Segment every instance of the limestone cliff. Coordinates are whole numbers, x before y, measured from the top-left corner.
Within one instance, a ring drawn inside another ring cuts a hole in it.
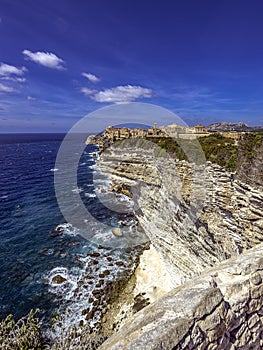
[[[262,192],[238,180],[234,179],[232,175],[219,166],[208,162],[204,162],[198,165],[170,158],[166,153],[162,153],[154,144],[143,141],[126,140],[116,144],[102,153],[99,164],[102,170],[109,174],[115,183],[124,184],[130,188],[135,202],[135,210],[140,223],[165,264],[174,286],[178,285],[218,262],[239,254],[263,240],[262,230],[263,222],[261,211],[263,196]]]
[[[231,174],[221,167],[203,160],[191,163],[174,159],[151,143],[141,140],[125,140],[112,146],[101,154],[99,164],[101,169],[111,177],[115,189],[129,191],[134,201],[134,208],[137,218],[151,241],[151,250],[142,256],[140,264],[135,273],[134,290],[134,298],[144,295],[146,301],[152,303],[135,314],[128,312],[119,325],[119,330],[102,345],[101,349],[163,349],[167,350],[172,349],[263,349],[262,324],[263,320],[262,275],[263,228],[262,205],[263,194],[260,187],[255,185],[258,180],[262,165],[259,151],[254,160],[259,167],[254,171],[254,181],[243,181],[244,177],[240,167],[237,174]],[[118,308],[121,314],[126,313],[120,299]],[[116,312],[109,315],[117,322]],[[131,289],[126,294],[131,295]]]
[[[115,334],[100,347],[101,350],[157,350],[162,349],[167,350],[171,349],[176,350],[200,350],[204,349],[213,350],[250,350],[259,350],[263,348],[263,285],[262,281],[263,261],[262,257],[263,245],[260,244],[234,259],[230,259],[211,269],[183,285],[176,288],[136,314]]]

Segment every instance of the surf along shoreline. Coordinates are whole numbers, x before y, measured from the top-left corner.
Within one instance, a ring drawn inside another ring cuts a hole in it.
[[[113,282],[110,286],[106,286],[104,291],[106,296],[107,305],[103,310],[99,327],[99,331],[108,338],[110,336],[124,326],[129,320],[129,318],[146,306],[158,299],[163,295],[173,289],[173,284],[163,261],[149,240],[146,243],[127,249],[132,251],[138,253],[134,269],[120,280]],[[109,191],[116,194],[120,194],[126,196],[128,200],[133,200],[133,195],[128,185],[110,174],[106,174],[110,180]],[[99,156],[96,160],[96,164],[100,170],[103,162],[101,156],[107,147],[101,147],[101,144],[96,143],[100,150]],[[116,229],[111,229],[115,236],[122,236],[121,228]],[[135,211],[133,213],[137,222],[137,228],[141,229],[138,219]],[[88,142],[93,142],[89,137]]]

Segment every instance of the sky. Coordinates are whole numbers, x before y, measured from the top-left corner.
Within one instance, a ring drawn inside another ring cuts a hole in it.
[[[175,113],[190,126],[199,123],[206,125],[219,121],[244,122],[250,125],[263,125],[263,2],[259,0],[139,0],[22,0],[0,0],[0,132],[65,132],[86,115],[108,105],[132,102],[142,102],[158,105]],[[96,126],[96,117],[92,121]]]

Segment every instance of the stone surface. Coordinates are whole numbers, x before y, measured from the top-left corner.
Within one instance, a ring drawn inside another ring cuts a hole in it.
[[[201,272],[206,268],[226,259],[237,255],[263,241],[262,228],[263,230],[262,207],[263,193],[258,189],[252,187],[238,180],[231,181],[231,174],[219,166],[205,161],[198,165],[173,159],[165,152],[158,156],[160,148],[150,142],[139,140],[124,140],[123,142],[115,144],[101,154],[99,163],[101,170],[110,176],[115,186],[128,186],[135,202],[134,209],[140,224],[146,233],[161,258],[165,263],[167,272],[173,277],[173,285],[177,286]]]
[[[259,187],[255,188],[242,181],[242,176],[237,180],[230,179],[232,175],[217,165],[207,162],[202,162],[198,165],[172,159],[153,145],[141,140],[127,140],[113,146],[101,154],[99,164],[102,171],[111,176],[114,186],[127,186],[135,203],[134,210],[141,226],[145,231],[163,264],[161,268],[164,275],[170,276],[165,283],[172,290],[135,314],[125,318],[118,332],[110,337],[100,348],[105,350],[114,349],[168,349],[262,349],[263,293],[262,275],[263,267],[263,234],[262,204],[263,194]],[[143,264],[142,260],[137,272],[139,278],[139,270]]]
[[[154,349],[178,350],[187,349],[244,349],[261,349],[260,341],[262,334],[263,315],[259,311],[263,306],[261,294],[255,294],[254,303],[247,314],[244,307],[250,300],[252,288],[256,288],[250,282],[251,274],[243,271],[249,271],[263,275],[261,264],[263,252],[263,244],[259,244],[238,257],[230,259],[204,272],[199,276],[174,289],[128,319],[121,329],[107,340],[99,349],[104,350],[110,350],[125,349],[129,350]],[[211,287],[210,280],[216,273],[217,287]],[[236,271],[244,272],[239,275],[239,288],[236,288]]]
[[[51,282],[55,284],[61,284],[67,281],[68,280],[64,277],[60,275],[57,275],[53,277]]]
[[[122,237],[123,235],[123,233],[121,229],[119,228],[114,228],[113,227],[112,232],[116,237]]]

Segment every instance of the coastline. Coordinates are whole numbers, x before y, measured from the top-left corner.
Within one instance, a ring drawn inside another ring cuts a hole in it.
[[[227,232],[226,238],[231,245],[226,247],[233,256],[249,248],[261,240],[262,220],[261,210],[262,194],[247,184],[243,183],[238,179],[231,181],[230,174],[217,165],[207,162],[208,178],[207,186],[210,199],[200,217],[209,226],[205,227],[199,220],[198,231],[175,230],[182,214],[181,207],[169,207],[169,192],[172,188],[172,182],[168,183],[169,187],[163,188],[154,171],[148,171],[152,166],[161,165],[166,170],[166,164],[170,167],[170,173],[166,172],[167,177],[172,173],[171,164],[167,164],[167,160],[160,157],[150,160],[145,148],[138,154],[123,144],[119,152],[113,147],[110,155],[106,152],[101,153],[101,163],[90,168],[95,170],[101,166],[110,179],[105,187],[99,186],[96,191],[103,196],[106,191],[110,198],[116,197],[116,201],[125,202],[136,201],[136,192],[132,186],[140,181],[140,175],[146,184],[139,199],[143,210],[118,216],[104,236],[106,245],[110,237],[119,242],[124,239],[130,228],[129,225],[134,225],[151,235],[152,241],[157,249],[157,253],[152,244],[147,244],[136,247],[131,246],[120,250],[96,245],[72,255],[80,265],[84,262],[87,267],[76,281],[69,278],[70,267],[53,268],[47,278],[47,282],[63,288],[69,283],[76,282],[75,293],[70,301],[81,303],[80,315],[74,311],[71,318],[64,322],[66,326],[75,324],[79,335],[83,329],[83,339],[88,329],[93,335],[100,334],[108,337],[119,330],[127,327],[138,311],[147,312],[144,307],[155,302],[180,283],[178,279],[179,274],[175,274],[165,265],[173,260],[166,261],[166,257],[174,257],[174,263],[187,268],[201,256],[209,256],[206,250],[214,239],[212,247],[215,251],[220,243],[224,252],[224,232]],[[70,230],[71,225],[66,223],[67,234],[58,226],[50,235],[54,240],[58,239],[66,247],[75,247],[79,245],[76,232]],[[191,169],[188,163],[180,161],[177,168],[183,175],[183,194],[180,204],[186,202],[188,193],[191,193]],[[38,254],[57,257],[62,255],[60,250],[44,248]],[[194,242],[193,248],[200,243],[199,248],[191,251],[190,260],[188,251],[184,252],[180,249],[172,251],[173,247],[189,247],[190,242]],[[148,159],[150,165],[145,175],[142,171],[136,173],[136,169],[141,170],[146,168],[145,163]],[[94,325],[93,329],[89,328],[90,321]],[[192,270],[196,274],[197,263]],[[171,242],[174,234],[176,244]],[[177,250],[181,255],[178,260]],[[210,235],[206,236],[205,228]],[[163,235],[158,237],[159,232]],[[95,194],[91,192],[93,198]],[[92,302],[88,301],[92,297]]]
[[[121,288],[117,289],[118,293],[115,294],[111,300],[106,312],[102,320],[102,332],[108,336],[122,328],[129,320],[133,315],[148,305],[154,302],[165,294],[171,291],[174,287],[171,276],[168,273],[163,262],[160,258],[155,248],[151,244],[145,248],[139,258],[138,264],[132,275],[121,283]]]
[[[129,320],[132,316],[146,306],[154,302],[168,292],[178,285],[169,272],[164,261],[150,241],[144,245],[136,246],[135,249],[140,251],[135,268],[130,275],[128,274],[119,281],[115,281],[112,285],[110,295],[106,289],[107,297],[107,305],[103,311],[99,326],[102,334],[108,337],[123,327]],[[125,178],[125,181],[120,181],[120,178],[106,172],[106,174],[109,178],[109,191],[116,194],[120,194],[128,198],[126,200],[133,200],[133,194],[130,189],[135,182]],[[101,161],[101,155],[103,152],[102,150],[96,160],[96,164],[100,169]],[[137,227],[141,228],[138,216],[134,213],[135,218],[137,221]],[[118,236],[117,229],[112,230],[116,230],[114,234]]]
[[[101,332],[104,336],[108,337],[122,327],[129,319],[133,315],[144,307],[153,302],[163,295],[171,290],[174,286],[172,278],[167,270],[164,262],[150,241],[132,248],[127,249],[136,252],[137,257],[131,270],[124,275],[121,279],[107,283],[104,287],[104,294],[107,305],[102,309],[100,318],[96,324],[96,331]],[[128,201],[132,201],[132,194],[130,190],[130,185],[132,185],[133,181],[120,182],[114,175],[105,173],[109,178],[108,192],[119,194],[126,197]],[[122,236],[121,229],[112,228],[112,232],[117,238]],[[100,170],[100,154],[95,160],[97,166]],[[135,213],[133,213],[137,222],[136,226],[141,230],[140,224]],[[90,312],[86,315],[91,318],[95,312]]]
[[[113,303],[107,316],[114,321],[112,331],[124,329],[124,324],[128,325],[136,312],[157,300],[165,298],[164,294],[194,278],[204,271],[242,253],[257,244],[261,242],[262,225],[261,212],[261,195],[260,190],[231,177],[231,173],[219,165],[206,161],[203,165],[194,164],[184,161],[170,160],[162,154],[152,152],[153,147],[146,148],[146,144],[133,142],[133,146],[138,146],[132,148],[128,141],[123,141],[101,153],[99,163],[104,172],[110,174],[113,184],[112,191],[119,192],[125,191],[128,197],[139,194],[134,199],[142,210],[137,210],[136,215],[139,223],[153,243],[140,257],[139,263],[130,281]],[[198,207],[198,200],[193,202],[198,215],[197,220],[192,220],[189,210],[191,195],[195,199],[201,199],[204,206]],[[142,192],[136,193],[136,189],[128,187],[141,183],[146,184],[138,189]],[[165,175],[164,182],[158,174],[158,170]],[[182,188],[176,186],[176,179]],[[157,247],[157,251],[152,249],[153,245]],[[203,172],[203,183],[201,177]]]

